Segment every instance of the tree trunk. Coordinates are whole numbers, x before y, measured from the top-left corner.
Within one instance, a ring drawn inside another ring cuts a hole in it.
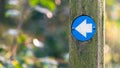
[[[69,24],[70,26],[69,27],[71,32],[71,26],[72,22],[77,16],[84,15],[88,15],[92,17],[96,23],[97,27],[96,25],[96,33],[92,39],[88,41],[84,42],[79,41],[74,38],[71,33],[70,31],[70,39],[69,37],[70,41],[69,39],[70,43],[69,42],[70,46],[69,48],[70,52],[70,68],[103,68],[103,60],[104,62],[103,56],[103,52],[104,38],[103,31],[104,33],[103,22],[103,7],[104,9],[103,4],[104,1],[102,0],[70,0],[70,24]]]

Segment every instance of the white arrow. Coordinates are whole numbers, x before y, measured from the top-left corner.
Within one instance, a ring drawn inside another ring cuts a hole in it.
[[[87,37],[87,33],[92,33],[92,24],[87,24],[87,20],[85,19],[82,23],[78,25],[75,29],[85,37]]]

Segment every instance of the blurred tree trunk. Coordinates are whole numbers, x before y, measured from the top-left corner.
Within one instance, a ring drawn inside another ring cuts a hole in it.
[[[85,42],[77,41],[76,38],[75,40],[71,34],[70,39],[70,48],[69,46],[70,50],[70,68],[103,68],[103,60],[104,62],[103,55],[103,51],[104,39],[103,30],[104,32],[103,27],[103,18],[104,20],[103,15],[103,0],[70,0],[70,24],[69,24],[70,26],[68,27],[72,28],[70,27],[72,22],[77,16],[82,15],[88,15],[92,17],[95,21],[97,25],[97,29],[95,30],[97,30],[95,36],[90,40]]]
[[[30,9],[29,6],[29,0],[22,0],[18,2],[20,3],[16,5],[20,6],[18,8],[21,14],[17,17],[19,18],[15,20],[18,20],[16,22],[18,23],[16,29],[18,33],[15,37],[14,37],[12,46],[11,47],[11,53],[12,53],[10,58],[11,60],[15,59],[15,57],[17,53],[20,46],[19,45],[21,44],[18,44],[17,40],[19,36],[21,30],[24,22],[28,17],[26,16],[29,16],[29,12],[30,14],[29,9]]]

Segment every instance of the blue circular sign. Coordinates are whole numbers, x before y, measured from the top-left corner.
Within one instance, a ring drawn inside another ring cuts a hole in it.
[[[90,16],[84,15],[85,16],[80,16],[78,17],[72,22],[71,29],[72,34],[77,40],[82,41],[88,41],[89,40],[95,35],[96,31],[96,23],[95,22]]]

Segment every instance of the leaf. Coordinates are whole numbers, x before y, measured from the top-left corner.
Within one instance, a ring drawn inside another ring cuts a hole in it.
[[[3,66],[0,62],[0,68],[3,68]]]
[[[55,10],[56,6],[53,0],[40,0],[40,4],[45,7],[52,11]]]
[[[15,68],[22,68],[21,64],[16,60],[13,60],[12,63],[13,64]]]
[[[33,7],[37,5],[38,3],[39,5],[39,0],[30,0],[29,3],[31,7]]]
[[[19,44],[25,42],[25,41],[27,38],[28,37],[24,34],[20,34],[17,40],[17,41]]]
[[[38,5],[39,4],[42,6],[47,8],[52,11],[55,10],[56,6],[54,2],[54,0],[30,0],[29,2],[31,7],[34,7]]]
[[[116,0],[107,0],[106,2],[108,6],[110,6],[114,5],[115,1]]]

